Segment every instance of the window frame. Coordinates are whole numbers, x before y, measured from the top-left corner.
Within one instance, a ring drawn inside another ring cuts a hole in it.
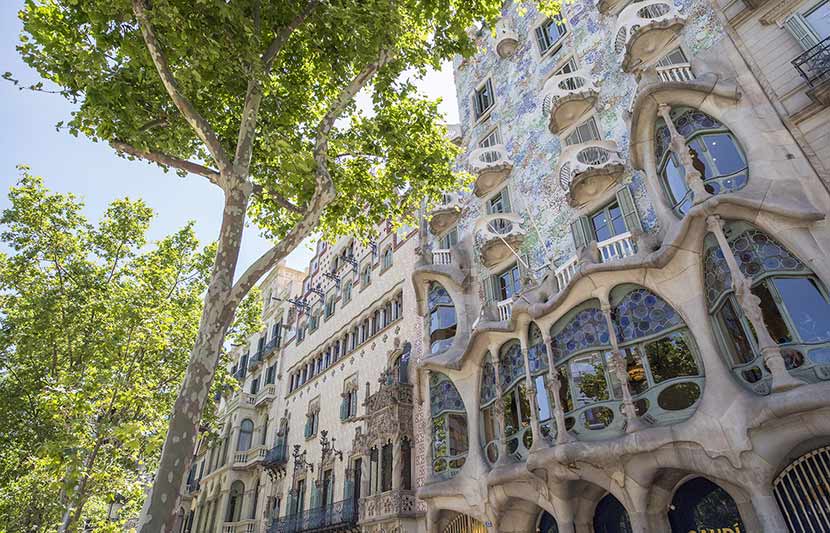
[[[552,55],[563,47],[565,39],[569,32],[567,24],[559,13],[552,17],[548,17],[540,24],[534,26],[534,35],[536,44],[541,58]],[[552,25],[560,29],[556,40],[550,42],[550,36],[549,29]],[[545,43],[541,42],[544,38]]]
[[[488,117],[495,106],[495,93],[491,77],[489,76],[475,88],[472,96],[473,108],[473,113],[475,122],[479,122],[484,120]],[[486,107],[483,107],[482,96],[486,94],[489,101]]]

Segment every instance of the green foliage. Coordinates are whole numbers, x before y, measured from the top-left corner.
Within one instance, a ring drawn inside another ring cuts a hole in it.
[[[329,240],[340,234],[369,235],[377,224],[389,218],[399,225],[425,198],[436,202],[442,190],[455,189],[467,178],[452,171],[458,150],[446,139],[436,103],[420,96],[404,78],[421,75],[457,54],[470,54],[476,49],[466,30],[482,21],[493,24],[500,14],[501,0],[324,0],[292,35],[269,70],[260,59],[277,33],[303,9],[307,0],[264,2],[257,0],[226,2],[179,0],[152,0],[149,16],[181,91],[214,129],[226,153],[235,153],[248,81],[255,80],[262,86],[263,98],[257,119],[250,178],[262,188],[250,206],[251,215],[264,234],[278,240],[300,218],[274,201],[274,193],[290,199],[302,208],[313,195],[315,166],[312,153],[319,124],[342,90],[366,64],[376,61],[381,48],[391,51],[394,59],[379,72],[368,91],[372,97],[371,116],[362,116],[351,103],[333,131],[328,163],[339,194],[322,219],[320,231]],[[120,141],[144,150],[151,150],[190,160],[212,161],[209,154],[164,90],[141,35],[129,0],[28,0],[20,14],[24,29],[18,49],[25,61],[67,96],[80,102],[80,108],[66,124],[70,132],[103,141]]]
[[[247,344],[250,338],[256,333],[262,330],[263,326],[262,319],[262,308],[261,291],[259,287],[255,287],[245,296],[236,310],[234,322],[229,331],[228,336],[232,345],[237,346]]]
[[[134,516],[138,513],[148,475],[154,469],[178,387],[194,341],[209,270],[215,250],[212,246],[200,249],[191,224],[155,243],[147,243],[146,235],[153,213],[143,202],[124,199],[114,201],[97,224],[91,224],[82,214],[82,204],[73,196],[48,192],[40,178],[31,176],[24,167],[20,180],[10,191],[11,206],[0,215],[0,236],[11,252],[0,256],[0,441],[0,532],[54,531],[68,502],[86,501],[80,519],[88,519],[100,531],[116,531],[118,523],[105,524],[108,501],[116,492],[127,498],[122,516]],[[80,479],[88,478],[84,494],[77,493]]]

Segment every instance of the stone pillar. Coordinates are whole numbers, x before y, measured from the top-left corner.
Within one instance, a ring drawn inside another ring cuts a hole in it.
[[[630,523],[632,527],[632,533],[649,533],[653,531],[648,527],[649,525],[648,515],[645,512],[641,512],[628,512]]]
[[[638,430],[643,429],[644,425],[637,416],[628,382],[627,363],[622,351],[619,349],[617,335],[611,315],[610,304],[607,293],[600,296],[601,309],[606,321],[609,332],[609,338],[612,346],[610,370],[614,373],[621,386],[623,398],[623,412],[626,418],[626,432],[631,433]]]
[[[537,450],[543,447],[543,438],[540,426],[538,414],[537,392],[530,371],[528,347],[528,325],[523,323],[520,328],[519,336],[525,371],[525,380],[531,413],[531,428],[533,436],[533,441],[531,447],[531,451]]]
[[[432,424],[429,371],[423,371],[421,381],[425,390],[422,393],[421,404],[424,411],[424,426],[425,457],[427,469],[427,474],[424,483],[427,484],[435,480],[434,465],[434,441]]]
[[[392,482],[391,484],[392,490],[400,490],[402,483],[402,471],[403,465],[402,458],[401,441],[398,437],[392,444]]]
[[[498,458],[497,465],[503,465],[512,462],[512,457],[507,454],[507,444],[504,426],[504,407],[502,398],[503,394],[500,377],[500,365],[499,348],[497,344],[491,343],[488,347],[489,354],[493,360],[495,381],[496,385],[496,399],[493,405],[493,409],[496,420],[496,431],[498,435],[497,441],[498,451]]]
[[[549,390],[553,398],[554,416],[557,430],[556,435],[556,443],[561,444],[574,441],[575,439],[566,429],[564,411],[560,396],[561,385],[558,373],[554,363],[552,344],[552,339],[548,334],[544,334],[544,339],[549,361],[549,368],[548,372],[549,378],[548,384]]]
[[[693,193],[693,204],[696,205],[701,203],[712,196],[705,188],[702,175],[694,166],[692,157],[684,137],[677,131],[670,116],[671,106],[667,104],[659,104],[658,111],[670,132],[670,149],[678,158],[684,168],[686,184]]]
[[[763,533],[777,533],[789,531],[786,521],[780,510],[774,496],[771,492],[760,487],[749,487],[750,498]]]
[[[731,248],[723,231],[722,221],[718,215],[711,215],[706,218],[707,227],[715,236],[729,268],[732,280],[732,286],[737,300],[744,314],[751,323],[756,333],[760,351],[766,364],[772,375],[772,393],[791,389],[804,384],[804,382],[791,376],[787,369],[779,346],[772,338],[764,321],[760,306],[760,298],[751,293],[752,282],[741,272]]]

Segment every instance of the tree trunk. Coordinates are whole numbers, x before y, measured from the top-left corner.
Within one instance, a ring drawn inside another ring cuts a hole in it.
[[[216,258],[206,296],[199,329],[182,385],[175,404],[160,459],[159,468],[143,507],[139,520],[138,529],[139,533],[172,533],[176,520],[176,512],[180,503],[180,491],[194,454],[200,421],[209,392],[227,331],[233,319],[235,309],[230,303],[229,298],[239,254],[249,194],[245,180],[231,178],[225,182],[240,184],[227,192],[225,202]]]
[[[102,444],[102,440],[96,433],[96,442],[91,452],[85,459],[83,465],[83,473],[72,495],[69,497],[66,508],[63,514],[61,524],[58,529],[58,533],[66,533],[74,529],[74,525],[80,517],[86,498],[86,490],[89,477],[98,453]]]

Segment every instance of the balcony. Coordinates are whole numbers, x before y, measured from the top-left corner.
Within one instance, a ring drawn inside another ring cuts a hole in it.
[[[483,217],[478,221],[475,239],[480,248],[481,259],[487,268],[491,267],[512,256],[516,253],[523,242],[527,232],[521,226],[521,217],[511,213],[498,213]]]
[[[801,76],[810,87],[807,91],[808,96],[816,103],[825,106],[830,105],[830,37],[827,37],[794,59],[792,63]]]
[[[675,38],[679,30],[683,26],[685,19],[670,0],[645,0],[634,2],[626,6],[620,13],[618,17],[614,44],[615,54],[623,53],[622,70],[626,72],[630,72],[642,64],[650,61],[666,49],[667,45]]]
[[[447,134],[446,136],[453,144],[460,145],[463,139],[463,133],[460,124],[446,124]]]
[[[297,533],[351,531],[357,527],[357,507],[354,498],[337,502],[330,505],[286,516],[282,518],[273,520],[267,529],[267,533]]]
[[[489,147],[476,149],[469,156],[469,163],[470,170],[476,177],[474,184],[474,192],[476,196],[481,197],[491,192],[502,183],[512,170],[513,165],[512,161],[508,158],[504,145],[499,144]]]
[[[661,81],[665,83],[676,82],[687,82],[695,80],[695,77],[691,69],[691,65],[688,63],[680,63],[669,65],[656,67],[656,71]]]
[[[256,533],[257,529],[257,519],[247,519],[236,522],[226,522],[222,527],[222,533]]]
[[[359,504],[359,517],[360,523],[374,522],[382,520],[409,517],[414,517],[417,511],[416,506],[416,499],[414,491],[399,489],[365,497],[360,499]]]
[[[445,193],[441,203],[429,212],[429,227],[432,234],[439,235],[457,223],[461,215],[462,207],[460,196],[458,193]]]
[[[281,437],[275,446],[268,450],[261,463],[264,468],[272,472],[277,473],[284,472],[288,461],[288,457],[287,446],[285,441],[285,437]]]
[[[593,107],[597,99],[598,91],[586,67],[573,72],[552,76],[545,84],[543,88],[543,102],[542,107],[543,115],[549,118],[549,128],[552,133],[557,134],[572,125],[588,111]]]
[[[266,343],[263,349],[262,356],[263,359],[267,357],[279,347],[280,338],[274,337]]]
[[[452,264],[452,255],[451,250],[447,249],[432,250],[432,264],[437,265],[448,265]]]
[[[599,257],[602,263],[606,263],[632,256],[636,253],[636,244],[633,237],[629,231],[597,243]],[[555,274],[560,292],[569,283],[576,272],[578,266],[577,257],[573,256],[565,263],[555,270]]]
[[[498,316],[500,321],[509,321],[512,315],[512,310],[513,298],[509,298],[504,300],[497,302],[497,306]]]
[[[275,397],[276,393],[276,387],[274,383],[264,385],[258,392],[255,399],[254,405],[258,406],[263,403],[272,401]]]
[[[187,493],[192,495],[200,490],[200,479],[196,479],[194,480],[189,480],[187,483]]]
[[[246,451],[239,451],[234,453],[233,468],[247,468],[262,461],[266,457],[267,451],[263,445],[259,445]]]
[[[561,187],[568,193],[568,199],[571,206],[579,206],[593,199],[598,194],[616,184],[624,169],[624,165],[614,141],[602,141],[595,140],[575,145],[567,146],[560,156],[558,173]]]
[[[246,407],[253,408],[255,404],[255,396],[241,391],[235,394],[225,405],[222,415],[223,417],[240,407]]]
[[[517,48],[519,43],[517,35],[509,26],[506,20],[502,19],[497,22],[495,27],[496,37],[496,51],[500,58],[505,59],[513,55]]]
[[[256,368],[262,362],[263,358],[263,352],[259,350],[253,354],[250,358],[248,362],[248,370],[252,370]]]

